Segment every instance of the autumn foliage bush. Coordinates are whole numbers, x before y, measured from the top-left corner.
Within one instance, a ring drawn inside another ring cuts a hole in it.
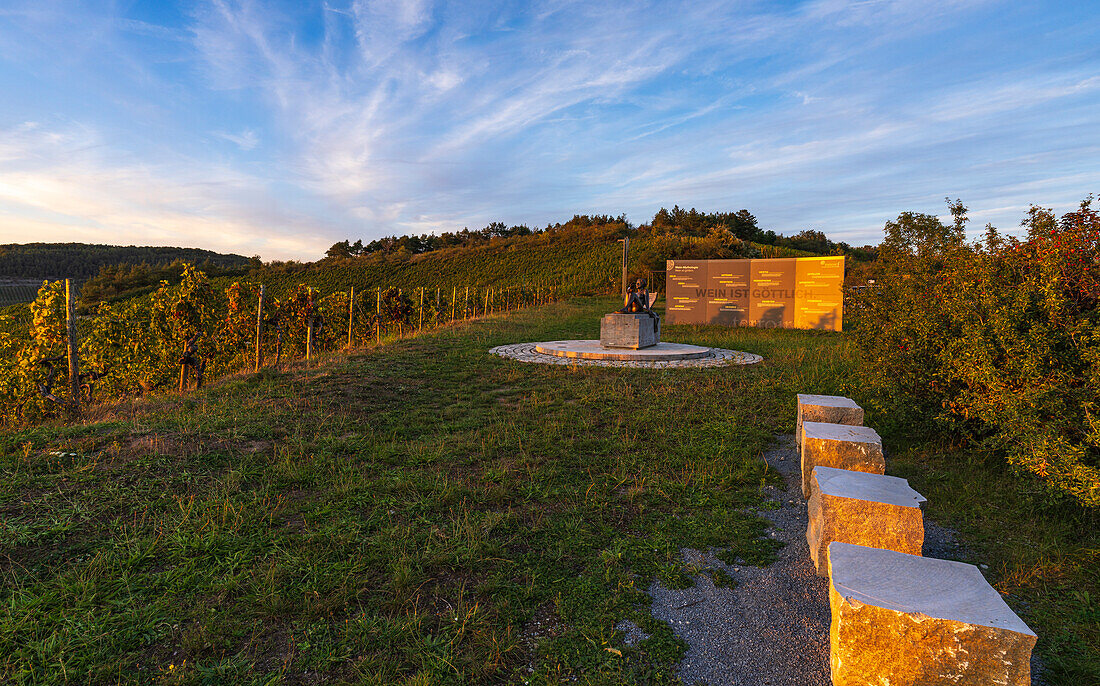
[[[1089,197],[1078,209],[1059,218],[1050,210],[1032,206],[1023,223],[1027,238],[1006,238],[989,226],[984,240],[972,245],[965,241],[966,210],[958,201],[951,206],[955,222],[945,226],[934,216],[906,213],[887,225],[880,256],[883,278],[855,296],[856,337],[863,355],[865,379],[881,406],[899,420],[919,423],[931,418],[943,428],[959,432],[1004,454],[1008,462],[1039,477],[1053,493],[1071,497],[1088,507],[1100,507],[1100,215]]]

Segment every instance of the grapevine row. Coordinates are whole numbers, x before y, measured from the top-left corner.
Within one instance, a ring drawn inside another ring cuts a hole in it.
[[[118,304],[101,304],[94,316],[78,321],[77,331],[70,334],[71,310],[67,306],[64,282],[45,282],[30,307],[30,319],[21,321],[19,313],[4,315],[0,320],[0,412],[6,423],[76,415],[81,405],[172,389],[183,392],[230,373],[311,357],[320,352],[356,347],[500,311],[540,305],[555,299],[553,290],[536,287],[438,287],[353,289],[325,294],[304,283],[281,298],[271,297],[259,283],[235,282],[220,288],[192,265],[185,265],[180,283],[163,282],[151,295]],[[78,360],[75,384],[65,363],[70,342]]]

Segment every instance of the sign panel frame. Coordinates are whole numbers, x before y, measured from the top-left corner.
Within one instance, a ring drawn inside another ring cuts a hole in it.
[[[843,300],[844,256],[719,260],[668,260],[666,267],[666,297],[665,324],[708,324],[768,328],[793,328],[841,331],[843,327]]]

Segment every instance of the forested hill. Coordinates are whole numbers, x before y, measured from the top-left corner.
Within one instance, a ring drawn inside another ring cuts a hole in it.
[[[235,267],[249,265],[249,258],[234,254],[224,254],[196,248],[122,246],[75,243],[28,243],[0,245],[0,278],[55,279],[69,278],[82,281],[98,274],[103,266],[122,264],[160,266],[180,261],[219,267]]]

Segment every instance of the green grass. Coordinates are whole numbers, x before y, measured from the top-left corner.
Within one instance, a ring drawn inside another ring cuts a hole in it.
[[[679,549],[715,547],[723,558],[767,565],[775,551],[753,511],[763,484],[777,480],[756,457],[778,433],[792,431],[796,390],[836,391],[850,370],[851,353],[843,336],[786,331],[669,328],[666,339],[738,348],[766,356],[762,365],[703,370],[635,370],[522,364],[486,354],[501,343],[597,335],[599,315],[612,307],[610,299],[592,299],[493,317],[346,357],[334,356],[315,367],[235,377],[201,393],[113,406],[83,425],[32,427],[0,437],[0,573],[0,682],[11,683],[449,683],[668,682],[685,646],[648,614],[644,590],[655,577],[671,585],[690,584],[695,571],[729,583],[717,570],[686,568]],[[652,637],[630,648],[614,627],[622,619],[632,619]]]
[[[845,334],[667,326],[665,339],[734,348],[764,355],[762,365],[708,370],[633,370],[522,364],[486,354],[497,343],[594,337],[611,299],[589,299],[492,317],[303,368],[234,377],[199,394],[154,398],[98,410],[84,425],[32,427],[0,435],[0,683],[560,683],[666,683],[685,646],[648,614],[645,589],[654,577],[673,587],[691,583],[697,572],[731,584],[721,570],[686,566],[678,549],[715,547],[720,558],[767,565],[774,552],[753,512],[763,484],[777,480],[756,457],[776,435],[793,430],[795,392],[841,393],[871,407],[857,381],[855,351]],[[1100,537],[1097,517],[1067,504],[1053,505],[1031,482],[1009,473],[999,461],[869,413],[868,420],[887,440],[889,473],[907,477],[926,497],[930,518],[955,527],[1011,606],[1036,630],[1051,684],[1100,684]],[[652,638],[630,648],[614,628],[622,618],[636,621]]]

